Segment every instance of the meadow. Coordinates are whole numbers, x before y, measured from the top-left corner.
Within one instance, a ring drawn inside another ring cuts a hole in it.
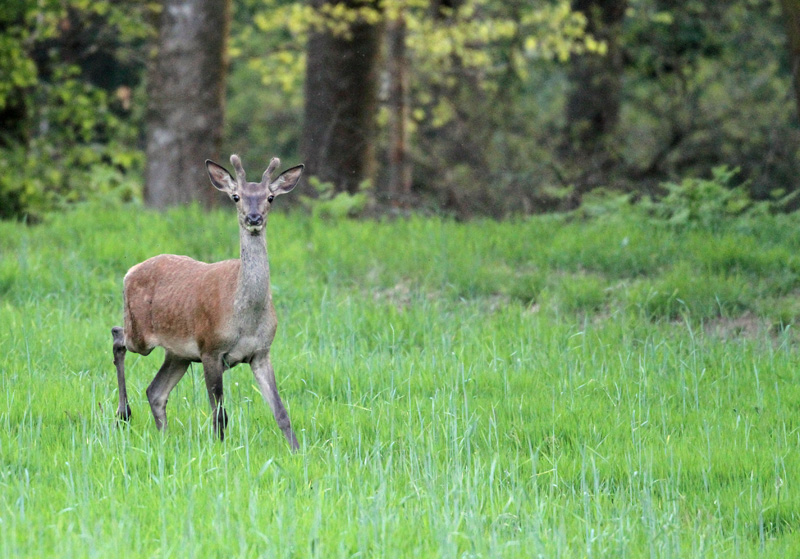
[[[633,212],[594,216],[579,214],[461,223],[437,217],[365,221],[314,218],[277,207],[268,223],[268,243],[279,328],[272,354],[280,391],[300,441],[301,451],[292,455],[246,365],[226,372],[226,406],[230,420],[224,444],[214,439],[201,369],[195,365],[169,398],[169,431],[157,433],[145,395],[162,355],[128,356],[127,375],[133,416],[129,425],[118,425],[110,327],[121,323],[121,280],[128,267],[154,254],[172,252],[210,261],[238,256],[236,224],[231,208],[205,214],[193,207],[159,214],[137,208],[94,205],[49,218],[34,226],[0,222],[0,557],[266,557],[705,558],[790,557],[800,555],[800,340],[794,326],[800,311],[800,220],[794,216],[766,216],[709,227],[675,227]]]

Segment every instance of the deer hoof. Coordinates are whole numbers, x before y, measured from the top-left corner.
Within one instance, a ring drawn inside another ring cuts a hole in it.
[[[130,406],[126,404],[125,409],[118,409],[116,414],[118,419],[122,421],[129,421],[132,415]]]

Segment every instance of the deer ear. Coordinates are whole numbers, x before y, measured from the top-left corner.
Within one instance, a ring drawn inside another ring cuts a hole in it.
[[[206,160],[205,164],[212,184],[218,189],[224,192],[229,193],[236,191],[237,183],[226,169],[210,160]]]
[[[300,164],[287,170],[282,173],[273,181],[269,184],[269,190],[275,195],[287,193],[291,191],[295,187],[299,180],[304,169],[304,165]]]

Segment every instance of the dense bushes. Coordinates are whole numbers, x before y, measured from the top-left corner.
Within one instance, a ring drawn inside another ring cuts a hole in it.
[[[144,107],[140,83],[145,56],[145,39],[151,30],[145,19],[152,7],[144,2],[89,2],[71,0],[63,3],[15,2],[0,11],[0,31],[14,39],[0,44],[0,104],[0,219],[26,217],[30,220],[76,201],[108,197],[128,201],[138,196],[143,157],[140,135]]]

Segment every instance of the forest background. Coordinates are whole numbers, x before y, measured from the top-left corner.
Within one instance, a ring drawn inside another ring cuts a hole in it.
[[[639,197],[668,193],[670,185],[687,177],[718,177],[726,187],[742,187],[751,198],[778,200],[777,208],[795,210],[800,142],[794,81],[800,61],[800,3],[793,0],[733,0],[729,2],[656,0],[493,1],[489,0],[364,0],[292,2],[284,0],[173,0],[156,1],[16,0],[0,6],[0,218],[36,217],[86,199],[138,200],[158,208],[193,201],[215,205],[201,162],[208,157],[224,163],[231,152],[241,153],[247,167],[264,167],[273,155],[288,163],[305,162],[312,186],[300,202],[331,212],[355,214],[424,210],[466,217],[476,215],[504,216],[576,208],[588,193],[601,187]]]

